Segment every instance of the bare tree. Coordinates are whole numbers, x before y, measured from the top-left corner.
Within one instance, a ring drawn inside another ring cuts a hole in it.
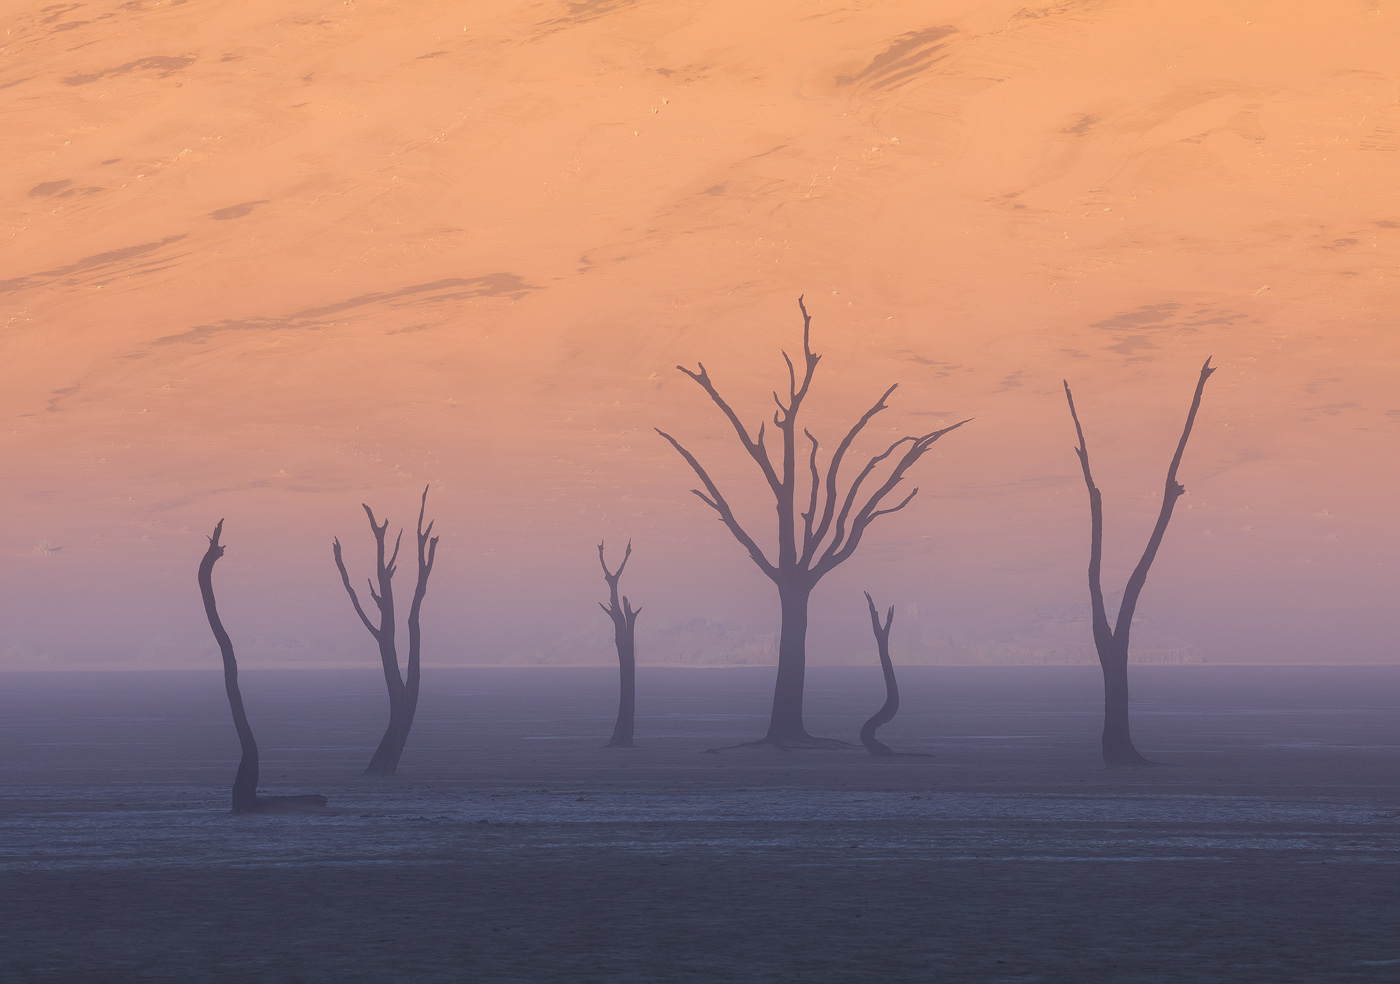
[[[326,797],[314,794],[310,795],[264,797],[257,795],[259,773],[259,752],[245,710],[238,681],[237,663],[231,641],[218,614],[212,584],[212,572],[215,564],[223,555],[226,548],[219,543],[223,522],[221,518],[209,539],[209,546],[199,566],[197,577],[207,618],[221,652],[227,696],[241,748],[241,756],[232,791],[232,813],[297,812],[324,808],[327,802]]]
[[[368,504],[363,504],[376,544],[376,579],[369,582],[370,595],[379,612],[379,626],[374,625],[367,616],[350,581],[338,537],[333,542],[333,556],[356,613],[378,645],[390,704],[389,724],[364,773],[368,775],[388,776],[395,774],[412,725],[419,696],[421,635],[420,610],[434,562],[438,537],[432,535],[433,521],[423,526],[428,488],[424,487],[417,526],[417,580],[408,618],[409,649],[406,673],[401,677],[395,638],[395,612],[392,582],[402,537],[401,529],[390,554],[386,557],[387,517],[381,525]]]
[[[624,595],[619,602],[619,581],[631,553],[631,543],[629,539],[623,560],[615,573],[610,571],[604,557],[604,543],[598,545],[599,558],[610,593],[608,605],[598,603],[612,621],[615,629],[615,643],[618,655],[620,675],[620,695],[618,715],[612,737],[605,747],[634,747],[635,695],[635,621],[641,610],[631,608],[629,599]]]
[[[903,436],[867,462],[842,495],[838,490],[838,473],[847,451],[868,422],[887,406],[885,402],[898,385],[893,385],[864,413],[837,446],[822,476],[818,461],[819,443],[809,430],[800,431],[810,444],[806,469],[810,474],[810,491],[798,500],[798,417],[820,359],[810,348],[810,317],[800,296],[798,302],[803,319],[804,370],[800,382],[791,359],[783,352],[789,375],[789,393],[786,405],[775,390],[773,422],[781,437],[780,463],[775,466],[766,447],[763,423],[753,437],[713,384],[703,364],[695,371],[676,367],[701,386],[728,419],[745,450],[755,461],[776,501],[778,524],[777,558],[771,561],[753,537],[739,525],[729,504],[697,459],[672,436],[657,429],[694,470],[706,491],[692,490],[718,517],[778,590],[781,615],[777,678],[768,733],[758,743],[786,747],[841,747],[846,743],[810,736],[802,722],[809,598],[819,580],[853,554],[871,523],[880,516],[902,510],[917,493],[917,487],[896,504],[882,509],[881,505],[907,472],[939,438],[966,421],[919,436]],[[887,458],[893,462],[883,480],[862,500],[860,493],[865,482]]]
[[[1093,636],[1105,683],[1105,718],[1102,736],[1102,753],[1105,766],[1144,766],[1156,764],[1139,754],[1132,741],[1129,730],[1127,667],[1130,633],[1136,605],[1178,499],[1185,491],[1176,476],[1200,403],[1206,381],[1214,371],[1208,358],[1202,367],[1181,437],[1167,473],[1161,509],[1143,555],[1127,581],[1114,626],[1109,626],[1100,579],[1103,529],[1102,497],[1092,478],[1084,436],[1067,380],[1064,387],[1079,443],[1076,449],[1088,491],[1091,515],[1091,546],[1088,576],[1092,610]]]
[[[884,705],[863,725],[859,738],[871,755],[886,757],[895,755],[894,751],[875,737],[877,729],[893,719],[899,707],[899,693],[889,649],[889,638],[895,607],[890,607],[882,624],[879,614],[870,595],[867,591],[865,595],[868,604],[879,657],[886,685],[887,695]]]

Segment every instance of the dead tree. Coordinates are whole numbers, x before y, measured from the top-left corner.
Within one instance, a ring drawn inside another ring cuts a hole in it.
[[[871,755],[884,757],[895,756],[895,752],[875,737],[877,729],[893,719],[899,707],[899,692],[889,650],[889,637],[894,611],[893,605],[889,608],[883,623],[870,595],[867,591],[866,596],[887,692],[885,704],[862,726],[859,739]]]
[[[386,557],[387,517],[381,525],[368,504],[363,504],[376,544],[376,578],[368,583],[370,595],[380,614],[378,627],[369,620],[350,581],[338,537],[333,544],[334,559],[356,614],[378,645],[390,706],[390,719],[385,732],[365,771],[365,775],[387,776],[395,774],[412,725],[419,697],[421,640],[420,611],[434,562],[438,537],[431,536],[433,521],[423,526],[428,488],[424,487],[417,526],[417,580],[407,622],[409,645],[406,673],[401,676],[395,637],[395,612],[392,582],[402,538],[400,529],[391,554]]]
[[[226,692],[241,748],[241,756],[232,791],[232,813],[297,812],[324,808],[327,802],[326,797],[319,795],[261,797],[257,793],[259,773],[259,752],[245,710],[238,681],[238,673],[234,649],[218,613],[212,585],[212,571],[217,560],[223,556],[225,547],[219,544],[223,522],[221,518],[209,539],[209,546],[198,568],[198,581],[206,614],[222,656]]]
[[[803,320],[804,369],[800,382],[791,359],[783,352],[789,375],[789,395],[786,405],[774,391],[777,407],[772,420],[783,441],[778,465],[774,464],[765,445],[765,424],[753,436],[713,384],[703,364],[695,371],[676,367],[701,386],[728,419],[743,447],[758,467],[777,503],[777,557],[771,561],[754,538],[738,524],[730,505],[697,459],[671,435],[657,431],[677,450],[694,471],[706,491],[692,490],[718,517],[778,590],[781,618],[777,674],[769,730],[764,738],[753,744],[771,744],[783,747],[842,747],[846,743],[810,736],[803,722],[803,706],[809,597],[820,579],[852,555],[874,519],[903,509],[918,491],[917,487],[892,507],[881,508],[881,503],[939,438],[967,421],[921,435],[901,437],[867,462],[843,494],[839,492],[838,474],[848,450],[869,421],[887,406],[885,402],[898,386],[894,384],[864,413],[835,448],[822,476],[818,461],[818,442],[808,429],[800,431],[810,444],[806,465],[811,489],[798,500],[798,417],[820,359],[810,348],[810,317],[800,296],[798,301]],[[862,499],[860,492],[867,479],[898,452],[891,467],[875,489]]]
[[[604,558],[604,543],[598,545],[599,558],[610,593],[608,605],[598,604],[614,623],[615,643],[618,655],[620,675],[620,697],[618,714],[611,740],[603,747],[634,747],[635,693],[635,621],[641,610],[631,608],[629,599],[624,595],[619,602],[619,581],[631,553],[631,543],[629,539],[623,560],[615,573],[610,571]]]
[[[1102,753],[1105,766],[1144,766],[1156,764],[1140,755],[1133,744],[1129,730],[1127,667],[1130,633],[1136,605],[1178,499],[1185,491],[1176,476],[1200,403],[1206,381],[1214,371],[1208,358],[1202,367],[1181,437],[1167,473],[1161,509],[1143,555],[1127,581],[1114,626],[1109,626],[1100,579],[1103,529],[1102,497],[1092,478],[1084,436],[1067,380],[1064,387],[1079,443],[1076,449],[1089,495],[1091,518],[1091,545],[1088,575],[1092,612],[1093,636],[1104,679],[1105,691],[1105,717],[1102,738]]]

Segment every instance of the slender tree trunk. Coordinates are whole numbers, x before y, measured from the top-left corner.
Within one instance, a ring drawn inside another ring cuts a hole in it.
[[[808,620],[808,609],[811,587],[803,583],[779,584],[781,620],[777,671],[770,724],[766,739],[780,743],[810,741],[811,737],[806,730],[803,721],[803,706],[805,675],[805,645]]]
[[[223,523],[221,519],[209,539],[209,546],[198,568],[198,582],[207,618],[220,650],[224,669],[225,688],[241,749],[241,756],[232,791],[232,812],[241,813],[318,811],[326,806],[327,798],[318,794],[285,796],[260,797],[256,794],[259,776],[259,754],[242,700],[235,654],[229,637],[218,614],[212,584],[212,571],[217,560],[223,556],[224,548],[219,543]]]
[[[406,688],[399,674],[393,635],[392,613],[387,619],[389,630],[388,638],[380,641],[381,656],[390,708],[390,718],[385,731],[363,775],[390,776],[395,774],[411,728],[413,714],[408,707]]]
[[[338,538],[333,541],[333,557],[356,614],[378,645],[390,708],[389,723],[365,771],[365,775],[391,776],[395,774],[412,726],[420,690],[421,607],[433,565],[438,538],[431,535],[433,523],[423,526],[428,488],[424,487],[416,531],[418,576],[408,618],[409,651],[405,678],[401,677],[395,639],[395,611],[392,582],[402,538],[401,530],[390,555],[386,557],[387,518],[381,525],[367,504],[362,504],[376,542],[376,592],[374,580],[369,583],[370,595],[380,614],[380,624],[376,627],[368,618],[351,583]]]
[[[613,733],[606,747],[634,747],[635,697],[635,649],[633,626],[618,625],[615,629],[615,640],[619,663],[620,681],[619,709]]]
[[[894,609],[890,608],[883,626],[870,595],[866,593],[880,661],[887,690],[887,696],[884,705],[863,726],[860,733],[860,740],[872,756],[891,757],[897,754],[875,737],[877,729],[893,719],[899,707],[899,692],[888,644]]]
[[[629,539],[623,560],[615,573],[609,569],[604,556],[604,542],[598,545],[599,560],[609,589],[609,601],[605,604],[600,602],[599,606],[611,619],[615,628],[615,644],[618,655],[620,676],[619,709],[612,737],[604,747],[634,747],[635,695],[635,621],[641,610],[632,608],[628,597],[619,595],[619,582],[631,554],[631,542]]]
[[[226,692],[241,749],[241,758],[232,789],[232,813],[257,812],[259,807],[256,790],[259,776],[259,753],[242,700],[235,654],[229,637],[218,614],[212,584],[212,573],[215,562],[224,554],[224,547],[218,543],[222,528],[221,519],[210,539],[210,545],[199,566],[198,581],[207,618],[221,652]]]
[[[1126,647],[1111,647],[1108,651],[1099,653],[1104,682],[1104,725],[1102,735],[1102,749],[1104,764],[1108,766],[1139,766],[1153,764],[1136,750],[1130,735],[1129,716],[1129,696]]]
[[[1201,369],[1182,433],[1167,473],[1159,515],[1142,556],[1127,581],[1114,625],[1109,626],[1101,582],[1103,523],[1102,496],[1092,477],[1086,441],[1068,382],[1063,384],[1079,444],[1075,450],[1080,462],[1090,504],[1091,529],[1088,574],[1094,640],[1105,682],[1105,721],[1102,736],[1103,761],[1106,766],[1149,766],[1157,764],[1139,754],[1130,738],[1128,712],[1127,661],[1131,628],[1138,600],[1173,513],[1175,503],[1186,491],[1177,480],[1177,473],[1198,412],[1206,382],[1215,370],[1207,358]]]

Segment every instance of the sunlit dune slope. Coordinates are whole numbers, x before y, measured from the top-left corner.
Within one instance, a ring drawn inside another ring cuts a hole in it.
[[[746,520],[771,538],[771,507],[713,405],[672,367],[702,361],[755,427],[786,380],[779,349],[801,347],[796,297],[805,293],[821,363],[809,423],[827,449],[889,382],[902,383],[864,448],[975,416],[918,467],[919,497],[831,579],[811,644],[815,659],[856,659],[867,643],[860,588],[899,605],[907,658],[983,658],[1040,611],[1081,602],[1088,521],[1060,380],[1073,383],[1109,512],[1109,581],[1124,577],[1146,535],[1197,370],[1208,354],[1219,365],[1181,474],[1188,489],[1143,602],[1177,638],[1216,659],[1391,659],[1400,438],[1396,273],[1400,252],[1400,6],[1379,0],[867,2],[201,0],[10,5],[0,41],[1,387],[4,451],[2,665],[195,661],[206,644],[192,585],[203,533],[227,516],[224,594],[239,632],[272,655],[357,659],[364,648],[329,561],[333,533],[367,564],[362,500],[408,524],[424,484],[445,540],[429,606],[437,660],[521,661],[593,630],[597,540],[635,538],[632,592],[657,630],[715,618],[740,641],[775,630],[766,584],[689,490],[693,478],[651,428],[671,430],[711,464]]]

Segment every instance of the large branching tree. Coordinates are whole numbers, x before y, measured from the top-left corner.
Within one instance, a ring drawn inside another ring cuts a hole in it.
[[[842,491],[840,470],[850,449],[869,421],[884,409],[897,384],[890,386],[841,439],[822,470],[818,439],[806,428],[799,430],[798,418],[821,357],[811,352],[810,317],[800,296],[797,302],[803,318],[803,366],[800,374],[784,350],[790,386],[786,402],[774,391],[776,407],[772,420],[781,442],[776,464],[766,445],[766,423],[753,435],[715,386],[702,363],[695,372],[680,365],[676,368],[700,385],[729,421],[746,453],[753,459],[775,500],[777,515],[777,550],[771,559],[755,538],[739,524],[728,501],[695,456],[670,434],[657,430],[687,462],[705,488],[692,490],[718,517],[778,591],[781,617],[777,673],[769,728],[765,738],[753,743],[793,747],[842,747],[846,743],[810,736],[802,719],[809,598],[820,579],[853,555],[874,520],[905,508],[918,492],[917,487],[892,505],[884,505],[910,469],[938,439],[967,421],[917,436],[903,436],[869,459]],[[798,449],[804,438],[808,446],[803,454]]]
[[[1076,449],[1089,495],[1091,522],[1091,544],[1088,576],[1092,613],[1092,632],[1105,684],[1105,715],[1102,736],[1102,753],[1105,766],[1147,766],[1155,764],[1138,753],[1130,736],[1127,670],[1130,633],[1137,603],[1173,512],[1176,502],[1186,491],[1177,480],[1177,474],[1199,407],[1207,379],[1215,371],[1208,358],[1201,369],[1183,431],[1168,471],[1159,515],[1142,556],[1126,583],[1115,622],[1111,627],[1106,612],[1101,581],[1103,526],[1102,496],[1092,477],[1086,443],[1069,385],[1065,380],[1064,387],[1079,443]]]
[[[417,550],[417,580],[408,618],[409,653],[405,670],[401,676],[396,643],[395,608],[392,582],[402,538],[401,529],[390,554],[386,549],[387,518],[379,524],[370,506],[363,504],[376,544],[376,578],[369,582],[369,593],[380,615],[377,627],[368,617],[351,583],[338,538],[333,543],[334,559],[357,616],[378,645],[390,704],[390,721],[364,775],[388,776],[395,774],[411,729],[419,697],[421,636],[420,612],[435,559],[438,537],[431,535],[434,523],[423,526],[428,488],[424,487],[416,530]]]
[[[209,545],[199,565],[197,578],[207,618],[221,653],[226,692],[241,750],[241,756],[232,791],[232,813],[271,813],[316,811],[326,807],[326,797],[317,794],[285,796],[260,796],[257,792],[259,777],[259,753],[242,699],[235,653],[229,636],[218,613],[212,582],[214,564],[224,555],[225,547],[220,544],[223,522],[221,518],[209,539]]]

